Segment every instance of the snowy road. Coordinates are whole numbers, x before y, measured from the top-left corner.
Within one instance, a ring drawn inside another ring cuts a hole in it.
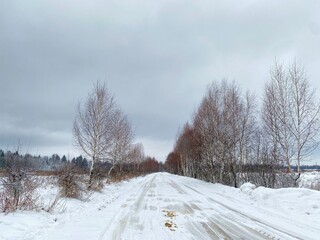
[[[302,227],[309,228],[309,226],[301,226],[301,223],[295,223],[290,219],[285,216],[272,212],[264,211],[259,213],[257,216],[246,211],[247,207],[245,203],[241,203],[236,199],[230,199],[230,196],[224,196],[212,190],[212,185],[195,180],[166,174],[157,174],[147,176],[141,185],[129,193],[125,201],[118,210],[101,234],[99,239],[216,239],[307,239],[307,236],[300,236],[298,229]],[[168,211],[177,216],[171,218],[165,215]],[[165,226],[166,221],[174,225],[170,228]],[[317,230],[310,228],[309,231],[313,231],[316,235]],[[253,213],[260,211],[254,208]],[[277,223],[281,222],[280,227]]]
[[[159,239],[163,240],[178,239],[276,239],[319,239],[320,229],[318,214],[318,205],[311,203],[315,213],[301,214],[295,211],[288,215],[295,205],[279,206],[284,201],[278,203],[273,193],[278,191],[278,195],[284,193],[289,197],[288,190],[262,190],[265,192],[272,191],[272,194],[264,195],[262,200],[256,201],[252,200],[253,195],[247,195],[237,189],[217,184],[212,184],[194,179],[163,173],[149,175],[118,184],[107,186],[102,193],[94,194],[89,202],[82,202],[78,200],[68,200],[66,212],[54,215],[43,213],[30,213],[22,212],[0,218],[0,239],[36,239],[40,240],[63,239],[87,239],[111,240],[122,239],[126,240],[135,239]],[[316,203],[320,198],[318,192],[301,189],[297,189],[299,196],[312,196]],[[266,205],[271,199],[273,206],[278,206],[275,209]],[[285,207],[289,207],[289,211],[281,211]],[[289,190],[289,195],[293,191]]]

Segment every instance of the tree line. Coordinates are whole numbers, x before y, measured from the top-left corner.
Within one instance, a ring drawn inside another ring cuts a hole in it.
[[[256,96],[248,91],[244,93],[237,83],[224,80],[209,85],[200,105],[195,112],[191,121],[183,126],[177,137],[173,151],[168,156],[165,163],[167,170],[173,173],[203,179],[207,181],[222,183],[237,187],[244,181],[250,181],[260,185],[271,187],[283,186],[283,177],[289,177],[286,181],[288,185],[295,185],[301,171],[301,163],[306,160],[317,147],[319,143],[318,134],[320,125],[319,120],[320,103],[315,94],[315,90],[311,87],[304,68],[295,61],[287,65],[276,62],[270,69],[269,79],[264,88],[261,107],[257,105],[258,100]],[[292,167],[297,165],[295,174]]]
[[[58,154],[54,154],[50,157],[46,156],[35,156],[28,153],[22,154],[18,151],[5,151],[0,148],[0,169],[5,169],[11,156],[14,155],[18,157],[21,161],[26,162],[30,169],[37,171],[56,171],[60,168],[69,163],[81,169],[87,169],[90,162],[86,158],[81,155],[68,159],[64,154],[61,158]]]

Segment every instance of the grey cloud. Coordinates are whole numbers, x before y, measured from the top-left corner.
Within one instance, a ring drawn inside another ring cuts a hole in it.
[[[0,140],[1,144],[23,135],[25,140],[35,145],[56,144],[58,152],[61,139],[53,137],[50,141],[50,132],[59,132],[70,136],[75,109],[79,100],[83,100],[97,79],[105,80],[119,103],[132,120],[138,139],[150,139],[170,142],[175,137],[178,127],[188,120],[199,103],[207,85],[213,80],[225,77],[237,80],[242,87],[260,93],[267,76],[269,67],[276,57],[285,61],[295,57],[305,64],[314,86],[319,86],[317,78],[320,74],[318,57],[320,53],[319,38],[319,31],[320,18],[318,12],[320,3],[313,1],[306,2],[296,1],[245,1],[237,3],[226,1],[128,1],[64,1],[63,4],[55,1],[0,1],[0,74],[1,88],[0,101],[1,123],[21,126],[11,133],[0,129]]]

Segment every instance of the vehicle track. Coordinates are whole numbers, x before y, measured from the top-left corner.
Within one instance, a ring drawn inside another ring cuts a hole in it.
[[[142,231],[144,227],[139,221],[141,217],[138,213],[143,209],[148,210],[146,204],[144,204],[148,193],[151,189],[156,187],[154,183],[156,176],[155,174],[150,180],[146,182],[141,186],[137,192],[137,189],[133,189],[125,200],[121,207],[114,215],[100,235],[99,240],[107,239],[111,239],[115,240],[118,239],[122,239],[122,236],[128,225],[134,226],[137,231]],[[117,226],[115,227],[114,221],[118,222]],[[150,193],[149,197],[153,195]]]
[[[211,203],[220,205],[219,210],[223,208],[234,213],[233,217],[228,217],[222,216],[226,221],[230,220],[230,224],[233,224],[235,222],[239,225],[241,225],[257,233],[262,233],[262,235],[268,237],[268,239],[284,239],[282,238],[289,239],[304,239],[299,237],[291,235],[290,233],[286,232],[279,228],[274,225],[270,225],[266,223],[261,221],[262,220],[253,216],[249,216],[241,211],[240,211],[225,204],[220,201],[216,200],[211,197],[207,197],[206,199]],[[188,185],[184,184],[183,185],[184,187],[203,196],[205,196],[206,195],[202,193]],[[254,228],[250,226],[251,225],[247,226],[242,222],[247,222],[249,221],[254,222],[256,226]]]

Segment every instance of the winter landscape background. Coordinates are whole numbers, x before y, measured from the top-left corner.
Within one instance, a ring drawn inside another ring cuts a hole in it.
[[[0,239],[304,239],[318,239],[320,231],[320,168],[319,164],[320,122],[320,58],[320,3],[316,1],[219,1],[113,1],[5,1],[0,3],[0,152]]]

